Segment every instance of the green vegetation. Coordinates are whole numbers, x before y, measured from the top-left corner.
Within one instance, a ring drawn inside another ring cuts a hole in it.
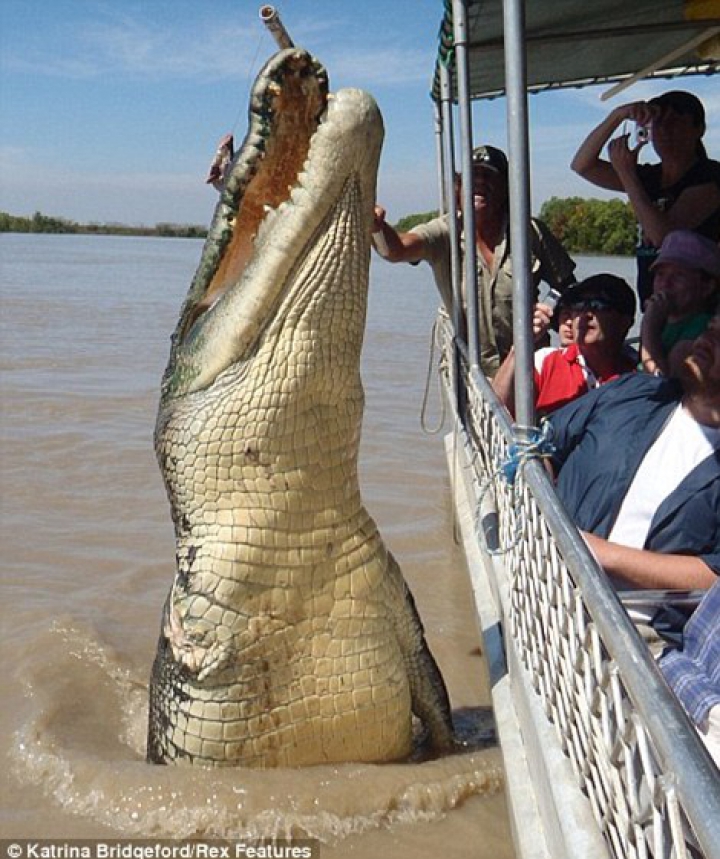
[[[577,197],[565,198],[554,197],[543,204],[539,216],[562,243],[569,253],[597,255],[632,255],[636,244],[637,224],[632,208],[628,202],[616,198],[609,200],[587,199]]]
[[[399,232],[405,232],[417,225],[429,221],[438,216],[439,212],[438,210],[433,210],[433,211],[408,215],[400,219],[393,227]]]
[[[32,217],[15,216],[0,210],[0,232],[28,233],[81,234],[172,237],[193,238],[204,238],[208,232],[205,227],[167,223],[159,223],[152,227],[142,227],[119,224],[81,224],[64,218],[49,216],[37,211]]]

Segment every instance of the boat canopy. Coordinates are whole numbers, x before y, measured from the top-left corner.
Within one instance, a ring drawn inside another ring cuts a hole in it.
[[[593,0],[526,0],[524,5],[528,92],[615,82],[630,78],[667,77],[714,73],[720,70],[720,0]],[[469,75],[469,95],[471,99],[493,98],[505,93],[503,0],[467,0],[467,40]],[[457,78],[451,61],[454,44],[452,1],[446,0],[439,36],[439,48],[432,92],[433,98],[439,101],[441,89],[439,64],[450,67],[453,96],[457,101]]]

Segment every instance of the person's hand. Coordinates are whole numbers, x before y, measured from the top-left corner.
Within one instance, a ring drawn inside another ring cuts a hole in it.
[[[623,134],[612,139],[608,145],[608,152],[610,161],[618,176],[622,179],[626,176],[631,175],[636,171],[639,153],[648,141],[642,141],[633,149],[629,143],[630,134]]]
[[[386,218],[386,210],[380,205],[376,204],[374,208],[374,213],[372,230],[374,233],[381,232]]]
[[[552,308],[546,304],[538,303],[534,306],[533,319],[533,337],[536,344],[545,335],[550,326],[552,320],[553,312]]]
[[[656,375],[667,375],[669,367],[668,362],[661,345],[662,331],[673,308],[673,302],[668,293],[663,291],[656,291],[647,300],[643,314],[640,333],[641,341],[641,355],[642,365],[645,372]]]
[[[645,127],[650,124],[657,114],[657,109],[645,101],[636,101],[622,105],[615,109],[615,115],[619,122],[626,121],[631,121]]]
[[[647,300],[643,313],[643,327],[649,326],[656,330],[663,328],[673,310],[673,301],[671,297],[667,292],[661,291],[655,291]]]

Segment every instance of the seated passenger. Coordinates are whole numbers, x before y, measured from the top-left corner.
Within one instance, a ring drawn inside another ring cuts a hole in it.
[[[554,315],[559,328],[560,314],[568,312],[571,320],[573,342],[560,348],[540,350],[536,355],[534,379],[536,396],[535,407],[541,415],[547,414],[595,388],[615,379],[622,374],[634,371],[636,362],[626,351],[624,341],[634,320],[636,301],[633,290],[624,280],[611,274],[597,274],[571,287],[560,297]],[[512,413],[514,405],[514,353],[510,352],[492,383],[497,394]]]
[[[707,593],[685,627],[682,648],[666,651],[659,661],[659,665],[668,683],[677,696],[696,727],[716,764],[720,767],[720,580]]]
[[[573,323],[573,314],[564,296],[560,296],[555,305],[554,310],[550,310],[548,326],[552,328],[557,334],[560,348],[568,346],[574,342]],[[546,353],[548,354],[558,347],[547,347],[536,351],[536,359],[540,358]]]
[[[550,460],[557,478],[557,494],[602,566],[616,584],[627,588],[690,589],[711,587],[720,573],[720,316],[714,316],[708,328],[693,344],[683,364],[681,381],[640,373],[627,375],[580,398],[546,418],[552,428],[555,449]]]
[[[544,303],[536,304],[533,317],[533,336],[536,347],[533,359],[535,371],[540,372],[546,357],[555,352],[559,346],[541,345],[549,342],[548,330],[552,328],[557,334],[558,343],[561,348],[571,345],[574,341],[573,324],[573,314],[561,295],[557,300],[554,308]],[[513,385],[514,381],[514,362],[509,364],[513,369],[513,375],[507,380],[510,387],[509,396],[514,399]],[[497,375],[491,384],[496,388]],[[514,354],[514,347],[510,352]]]
[[[641,357],[645,371],[664,375],[674,375],[689,347],[689,343],[705,330],[717,305],[720,282],[720,247],[714,242],[690,230],[677,230],[666,235],[657,259],[653,265],[654,279],[654,291],[647,302],[641,328]]]

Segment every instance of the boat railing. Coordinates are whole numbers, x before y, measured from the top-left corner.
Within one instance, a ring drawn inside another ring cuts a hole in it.
[[[469,451],[464,482],[473,486],[476,536],[489,554],[501,557],[506,582],[494,584],[509,670],[523,671],[573,771],[577,786],[589,803],[607,855],[619,857],[720,857],[720,774],[605,576],[559,502],[538,452],[516,444],[518,435],[484,375],[469,368],[465,346],[454,337],[451,321],[441,312],[439,323],[443,382],[452,403],[464,405],[455,411],[457,442]]]

